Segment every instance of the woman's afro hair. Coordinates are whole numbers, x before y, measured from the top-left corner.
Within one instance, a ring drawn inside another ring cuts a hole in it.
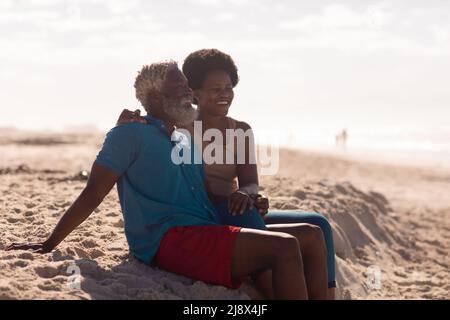
[[[221,70],[227,72],[230,76],[233,87],[235,87],[239,80],[237,67],[231,57],[227,54],[216,49],[201,49],[188,55],[183,64],[182,70],[188,81],[190,88],[194,90],[201,88],[202,84],[209,72],[216,70]]]

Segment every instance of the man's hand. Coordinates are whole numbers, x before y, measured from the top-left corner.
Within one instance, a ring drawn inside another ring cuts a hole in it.
[[[269,205],[269,200],[266,196],[259,194],[253,196],[252,197],[254,201],[254,205],[258,210],[259,214],[263,217],[268,213]]]
[[[246,193],[241,191],[236,191],[230,195],[228,202],[229,212],[233,215],[237,215],[235,214],[239,212],[242,215],[247,208],[249,209],[253,209],[253,201],[249,194]]]
[[[6,248],[5,251],[20,250],[29,250],[35,253],[39,253],[44,254],[49,252],[53,249],[49,247],[46,243],[47,242],[40,242],[38,243],[13,243]]]
[[[86,186],[79,196],[61,218],[49,238],[45,242],[31,243],[14,243],[7,247],[6,250],[30,250],[36,253],[46,253],[52,251],[62,241],[78,226],[89,217],[94,210],[103,200],[113,187],[119,178],[113,171],[96,163],[94,163]]]
[[[136,122],[139,123],[147,124],[147,120],[143,117],[140,114],[140,110],[138,109],[134,111],[128,110],[129,109],[124,109],[120,115],[116,125],[117,126],[124,124]]]

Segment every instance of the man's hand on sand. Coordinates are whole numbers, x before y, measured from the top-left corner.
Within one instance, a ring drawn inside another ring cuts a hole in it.
[[[132,122],[147,124],[147,120],[143,117],[140,114],[140,110],[136,109],[138,110],[133,111],[126,109],[124,109],[120,115],[118,120],[116,124],[117,126],[129,123],[134,123]]]
[[[5,250],[6,251],[19,250],[29,250],[35,253],[39,253],[43,254],[47,253],[51,251],[51,248],[48,247],[45,242],[40,242],[38,243],[14,243],[8,246]]]

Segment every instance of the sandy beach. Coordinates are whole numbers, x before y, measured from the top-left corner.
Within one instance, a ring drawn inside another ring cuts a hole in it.
[[[45,240],[58,220],[84,187],[86,180],[81,171],[89,169],[103,141],[103,133],[51,134],[16,131],[11,129],[0,132],[0,299],[246,299],[259,297],[249,281],[239,290],[230,290],[223,287],[209,285],[144,265],[129,255],[123,229],[123,221],[116,190],[112,191],[98,209],[53,252],[43,255],[22,251],[7,252],[3,250],[9,243]],[[450,169],[381,163],[324,154],[283,149],[280,153],[280,169],[278,175],[261,177],[262,192],[270,197],[271,209],[282,210],[298,209],[323,213],[330,221],[333,227],[337,259],[338,298],[343,299],[450,299],[450,193]]]

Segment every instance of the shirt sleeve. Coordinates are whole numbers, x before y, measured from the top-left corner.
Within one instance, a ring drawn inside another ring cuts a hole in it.
[[[112,128],[107,134],[102,147],[98,154],[95,162],[110,169],[119,176],[123,175],[123,174],[135,160],[137,156],[137,143],[136,134],[133,129],[133,125],[123,125]]]

